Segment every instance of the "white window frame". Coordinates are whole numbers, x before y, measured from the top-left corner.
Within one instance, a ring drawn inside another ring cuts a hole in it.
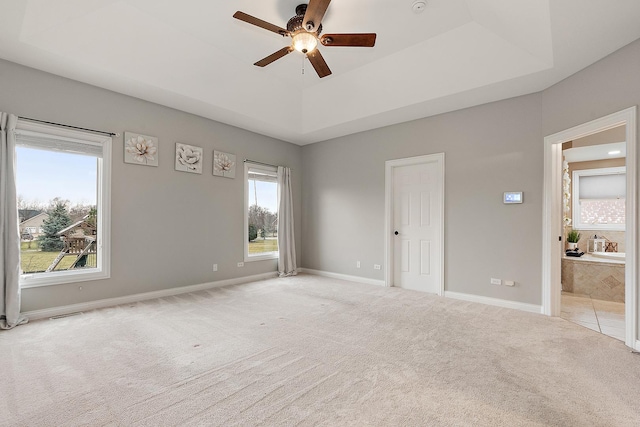
[[[626,174],[626,166],[621,166],[619,167],[613,167],[593,169],[575,170],[572,175],[572,220],[573,228],[577,230],[602,230],[625,231],[626,228],[626,224],[583,224],[580,222],[581,214],[581,208],[579,194],[580,177],[587,176]]]
[[[110,232],[111,216],[111,164],[112,140],[110,136],[26,121],[18,120],[16,131],[18,138],[20,134],[73,142],[102,147],[102,158],[98,158],[97,173],[97,267],[90,269],[82,269],[67,271],[57,271],[46,273],[40,273],[22,274],[20,278],[20,287],[28,288],[106,279],[110,278],[111,252]]]
[[[251,162],[245,161],[244,166],[244,190],[245,194],[244,199],[244,261],[248,262],[277,259],[279,256],[279,251],[270,252],[259,255],[249,255],[248,225],[249,196],[249,170],[251,169],[260,171],[277,176],[277,168]]]

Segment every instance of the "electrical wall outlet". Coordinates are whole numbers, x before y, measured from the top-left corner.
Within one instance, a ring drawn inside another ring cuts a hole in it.
[[[374,264],[374,270],[379,270],[381,269],[381,265],[377,264]]]
[[[244,262],[238,262],[237,265],[237,267],[244,267]]]
[[[217,264],[213,264],[213,272],[217,272],[218,270],[218,266]]]
[[[507,280],[505,280],[504,284],[505,286],[509,286],[511,287],[515,286],[515,281]]]
[[[490,283],[493,285],[501,285],[502,283],[501,279],[493,278],[491,278]]]
[[[361,264],[360,261],[357,261],[356,264],[356,268],[361,268]]]

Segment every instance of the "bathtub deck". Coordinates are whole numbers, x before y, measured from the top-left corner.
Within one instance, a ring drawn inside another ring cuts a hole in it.
[[[587,255],[581,257],[563,257],[561,264],[561,282],[563,291],[582,295],[586,295],[598,300],[617,302],[624,303],[625,299],[625,268],[624,261],[620,261],[598,258]]]

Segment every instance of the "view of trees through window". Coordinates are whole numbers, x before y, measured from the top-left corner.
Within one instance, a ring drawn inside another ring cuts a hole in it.
[[[276,172],[270,172],[263,170],[250,168],[248,174],[248,238],[249,242],[248,251],[248,256],[255,256],[266,255],[277,253],[278,249],[277,238],[277,221],[278,217],[277,208],[277,177]]]
[[[41,273],[83,268],[95,268],[97,264],[96,254],[97,218],[97,185],[98,161],[96,157],[71,153],[65,153],[21,147],[16,148],[19,227],[21,238],[21,267],[24,274]]]

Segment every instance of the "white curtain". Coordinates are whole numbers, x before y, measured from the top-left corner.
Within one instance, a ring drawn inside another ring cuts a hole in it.
[[[15,146],[15,129],[18,117],[5,113],[0,113],[0,140],[1,144],[0,151],[0,270],[2,274],[0,281],[0,329],[10,329],[28,320],[20,314],[20,289],[19,285],[20,267],[20,239],[18,221],[18,213],[16,195]]]
[[[278,272],[280,277],[297,275],[296,255],[294,233],[294,224],[293,203],[291,183],[291,173],[290,168],[278,166],[278,248],[279,252],[278,265]]]

